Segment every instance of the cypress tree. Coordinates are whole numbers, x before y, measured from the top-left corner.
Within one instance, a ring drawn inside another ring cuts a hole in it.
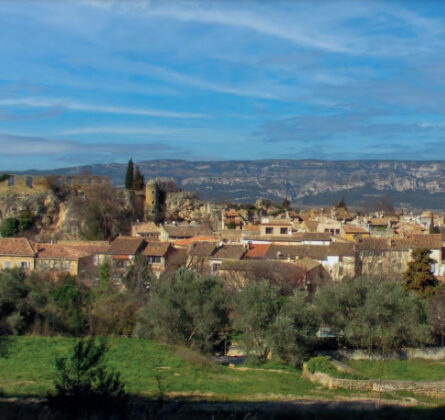
[[[403,285],[405,290],[412,290],[423,296],[428,295],[432,295],[436,286],[437,286],[438,282],[432,271],[432,264],[436,262],[430,257],[431,251],[428,249],[417,249],[412,251],[412,261],[408,263],[408,268],[404,274],[404,281]]]
[[[139,190],[143,189],[144,185],[144,178],[140,171],[138,164],[136,167],[134,178],[134,183],[133,187],[135,190]]]
[[[134,185],[134,167],[132,159],[130,159],[127,166],[127,169],[125,181],[125,185],[126,189],[132,189]]]

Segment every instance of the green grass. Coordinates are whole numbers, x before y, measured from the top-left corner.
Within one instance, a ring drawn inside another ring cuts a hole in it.
[[[205,358],[186,349],[176,349],[161,345],[149,340],[141,340],[122,338],[108,338],[110,348],[105,359],[109,366],[120,372],[128,392],[141,395],[158,395],[157,374],[165,392],[174,395],[206,395],[219,399],[250,399],[261,398],[265,395],[327,397],[333,393],[327,390],[320,391],[317,387],[301,376],[300,372],[295,370],[288,374],[264,371],[233,369],[212,363]],[[23,396],[43,396],[49,391],[53,390],[53,380],[55,375],[54,358],[68,355],[76,339],[60,337],[27,337],[14,338],[9,358],[0,358],[0,387],[6,395]],[[338,391],[337,395],[344,395],[348,392]]]
[[[136,395],[155,397],[159,395],[157,376],[166,395],[170,397],[189,397],[201,399],[236,401],[293,400],[300,398],[318,399],[375,398],[375,394],[354,392],[343,390],[328,390],[303,378],[300,371],[272,361],[266,363],[255,369],[230,368],[212,363],[206,358],[189,350],[164,346],[152,341],[122,338],[108,338],[109,350],[105,358],[109,366],[119,371],[129,393]],[[7,358],[0,358],[0,390],[7,396],[23,397],[28,396],[42,397],[52,390],[55,373],[54,358],[69,355],[76,339],[60,337],[40,337],[28,336],[13,338],[11,348],[11,355]]]
[[[384,362],[380,361],[358,360],[352,360],[345,362],[346,364],[354,369],[364,376],[371,378],[378,378],[383,371],[382,379],[404,380],[425,381],[445,381],[445,360],[439,361],[420,359],[414,359],[412,360],[392,360]]]

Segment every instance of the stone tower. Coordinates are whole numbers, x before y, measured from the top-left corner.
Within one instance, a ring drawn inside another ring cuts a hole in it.
[[[147,181],[145,188],[145,214],[148,219],[158,222],[161,216],[162,209],[163,205],[162,198],[162,193],[159,179],[151,179]]]

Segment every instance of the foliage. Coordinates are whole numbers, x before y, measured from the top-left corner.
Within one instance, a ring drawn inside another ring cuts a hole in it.
[[[200,276],[194,272],[181,267],[175,272],[153,283],[150,300],[142,311],[136,332],[140,336],[148,336],[153,335],[169,343],[183,345],[206,352],[214,351],[224,345],[227,335],[229,308],[229,300],[222,281],[218,277]]]
[[[19,228],[21,232],[28,230],[32,227],[34,219],[34,214],[29,210],[24,210],[20,212],[18,220],[19,222]]]
[[[444,346],[445,338],[445,288],[441,287],[433,297],[429,299],[430,316],[433,333],[441,338],[441,345]]]
[[[342,283],[323,287],[317,293],[315,302],[322,324],[330,328],[337,337],[341,337],[351,346],[357,348],[366,348],[370,352],[376,352],[386,357],[404,346],[424,344],[429,341],[429,329],[427,313],[425,303],[415,295],[406,293],[398,282],[392,281],[378,281],[365,278],[348,279]]]
[[[133,188],[135,190],[142,190],[144,187],[145,183],[144,178],[141,172],[140,171],[139,167],[137,164],[134,175]]]
[[[2,237],[12,237],[17,236],[20,230],[20,224],[18,219],[13,217],[4,218],[0,225],[0,233]]]
[[[130,159],[127,166],[125,181],[125,188],[128,189],[132,189],[134,185],[134,165],[132,159]]]
[[[82,411],[89,408],[94,407],[105,409],[109,409],[111,405],[116,406],[116,402],[125,403],[127,396],[125,392],[124,386],[120,379],[120,374],[112,371],[107,368],[104,363],[104,357],[107,347],[103,341],[96,342],[92,337],[87,339],[78,340],[74,346],[72,354],[69,358],[60,358],[56,359],[57,378],[55,382],[56,394],[50,397],[50,401],[57,406],[70,411],[74,409]]]
[[[165,200],[165,194],[161,188],[158,182],[156,182],[155,185],[154,210],[153,208],[154,214],[153,213],[154,221],[156,224],[163,223],[164,221],[163,208]]]
[[[278,356],[280,360],[293,366],[301,366],[302,362],[308,357],[315,343],[316,336],[315,335],[318,329],[318,323],[313,313],[311,306],[307,300],[307,294],[299,291],[295,291],[294,295],[286,299],[277,317],[271,327],[268,338],[273,354]]]
[[[236,229],[236,225],[234,221],[231,221],[227,226],[228,229]]]
[[[345,197],[343,196],[341,200],[337,203],[335,203],[334,207],[339,209],[341,208],[347,210],[346,201],[345,202]]]
[[[306,366],[309,372],[313,374],[316,372],[320,372],[325,373],[332,376],[336,376],[337,370],[330,360],[329,356],[318,356],[312,358],[308,360]]]
[[[261,359],[266,359],[270,352],[269,340],[270,328],[274,323],[281,307],[281,302],[279,288],[266,281],[254,282],[250,281],[239,293],[236,304],[234,326],[242,335],[242,344],[248,351],[258,355]]]
[[[85,302],[87,298],[86,293],[78,284],[75,277],[68,274],[59,277],[56,285],[50,293],[51,300],[56,309],[53,314],[52,321],[56,329],[74,336],[80,336],[86,331],[86,307]]]
[[[154,275],[149,266],[146,259],[143,255],[137,254],[132,264],[128,269],[123,279],[123,283],[130,292],[145,302],[148,298],[148,293],[151,285],[155,279]]]
[[[10,178],[12,176],[9,174],[3,173],[5,174],[0,175],[0,182],[2,182]]]
[[[108,186],[96,186],[88,189],[85,193],[85,198],[76,203],[80,217],[81,234],[85,239],[92,240],[102,240],[116,235],[124,231],[129,229],[129,223],[132,215],[126,210],[124,201],[117,191]]]
[[[408,263],[408,267],[403,276],[404,280],[403,286],[405,290],[412,290],[423,296],[428,296],[433,295],[438,282],[432,271],[432,265],[436,262],[430,257],[431,251],[427,249],[417,249],[412,251],[412,261]]]
[[[281,207],[285,210],[289,210],[290,208],[290,202],[287,197],[283,200],[283,201],[281,205]]]

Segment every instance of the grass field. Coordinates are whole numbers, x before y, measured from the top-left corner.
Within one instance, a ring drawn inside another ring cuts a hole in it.
[[[164,393],[170,397],[191,397],[199,399],[242,401],[280,400],[305,398],[312,399],[324,399],[375,398],[375,394],[370,394],[340,390],[330,390],[313,384],[301,376],[301,371],[289,368],[280,371],[281,365],[272,363],[260,369],[242,367],[233,369],[215,364],[202,356],[186,349],[178,349],[161,345],[149,340],[141,340],[122,338],[108,338],[109,350],[105,359],[109,366],[119,371],[129,393],[144,396],[159,396],[159,382]],[[53,389],[53,381],[55,374],[54,358],[68,355],[76,339],[60,337],[15,337],[11,345],[11,354],[6,358],[0,358],[0,390],[7,396],[44,396]],[[397,399],[404,398],[396,395],[387,395],[386,398]]]
[[[378,378],[383,371],[382,379],[386,379],[424,381],[445,381],[445,360],[438,361],[421,359],[414,359],[412,360],[391,360],[384,362],[380,362],[365,360],[350,360],[345,363],[364,376],[370,378]]]

